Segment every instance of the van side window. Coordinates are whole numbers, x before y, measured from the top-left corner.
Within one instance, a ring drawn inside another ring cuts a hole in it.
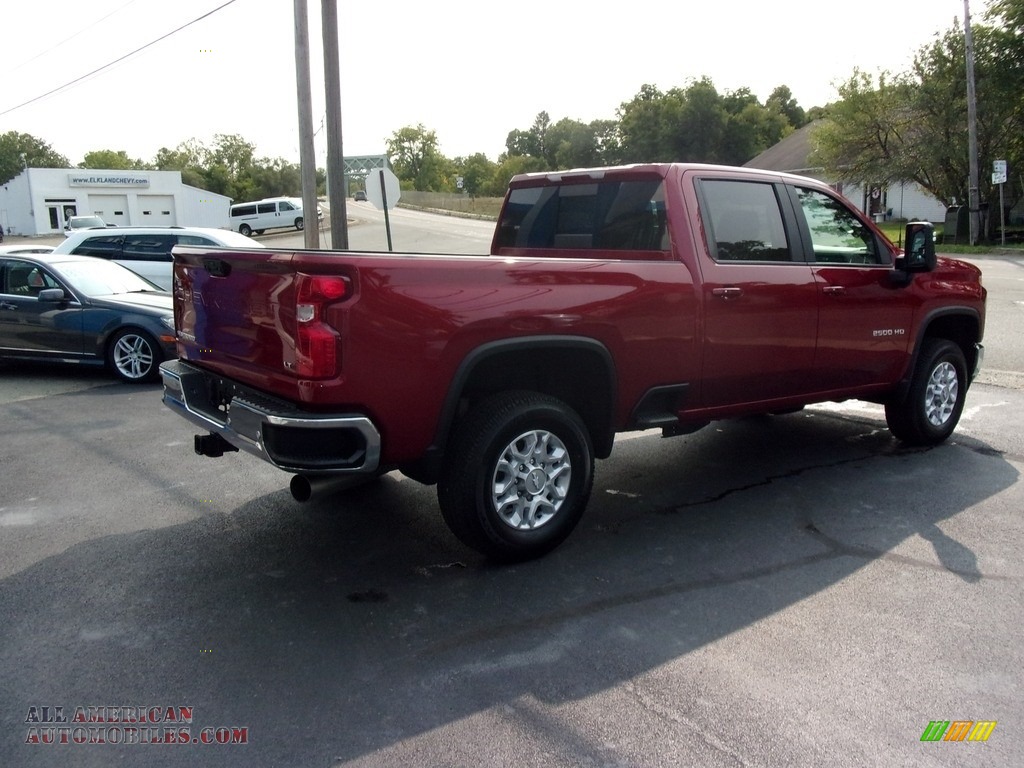
[[[252,204],[233,206],[231,209],[231,216],[234,217],[255,215],[256,211],[256,206]]]
[[[261,203],[256,206],[257,210],[257,213],[263,214],[268,213],[276,213],[275,203]]]
[[[784,227],[779,203],[774,184],[753,182],[711,179],[703,179],[700,185],[704,201],[702,215],[712,257],[717,261],[752,261],[791,262],[793,258]]]
[[[854,213],[839,200],[816,190],[797,187],[797,192],[810,233],[815,263],[862,264],[876,264],[888,263],[888,258],[882,259],[873,232],[861,223]]]

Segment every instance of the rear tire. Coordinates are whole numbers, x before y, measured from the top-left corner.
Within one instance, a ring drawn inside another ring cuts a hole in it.
[[[244,236],[248,237],[252,235],[252,230],[250,226],[246,224],[241,224],[239,227],[239,233]]]
[[[463,543],[490,558],[504,562],[522,561],[542,556],[559,545],[574,530],[586,506],[592,486],[594,459],[589,434],[580,417],[562,401],[538,393],[522,391],[497,394],[474,407],[455,431],[438,484],[438,496],[442,514],[449,528]]]
[[[891,433],[900,440],[911,445],[927,446],[941,443],[949,437],[956,427],[962,412],[968,385],[966,362],[961,348],[953,342],[943,339],[928,339],[923,344],[906,398],[885,403],[886,420]]]

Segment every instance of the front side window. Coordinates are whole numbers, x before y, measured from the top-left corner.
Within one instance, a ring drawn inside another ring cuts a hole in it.
[[[882,257],[874,233],[863,224],[846,205],[839,200],[816,190],[797,187],[797,193],[810,233],[815,263],[857,264],[878,264],[887,263],[888,259]]]
[[[28,262],[14,260],[7,262],[3,277],[3,293],[11,295],[24,296],[37,296],[41,290],[51,288],[60,288],[60,284],[42,267]]]
[[[297,210],[295,206],[291,203],[287,201],[281,201],[279,204],[280,211],[290,211]]]
[[[709,246],[713,259],[724,262],[741,261],[791,262],[793,259],[774,185],[769,183],[712,179],[704,179],[701,183],[705,231],[709,233]]]
[[[518,188],[511,191],[499,225],[498,246],[505,248],[542,248],[632,251],[669,251],[669,236],[666,219],[664,185],[660,178],[634,181],[606,181],[591,183]]]

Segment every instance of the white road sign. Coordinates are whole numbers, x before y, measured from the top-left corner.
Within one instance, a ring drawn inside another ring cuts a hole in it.
[[[401,196],[399,179],[390,169],[374,169],[369,172],[366,179],[366,192],[368,200],[380,210],[384,209],[382,186],[387,198],[387,206],[389,210],[395,207]]]

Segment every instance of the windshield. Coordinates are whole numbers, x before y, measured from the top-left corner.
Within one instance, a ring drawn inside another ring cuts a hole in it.
[[[91,217],[75,217],[68,223],[71,229],[80,228],[105,227],[105,222],[99,217],[93,216]]]
[[[96,259],[88,262],[67,262],[56,265],[62,277],[77,291],[90,297],[96,297],[145,291],[161,291],[159,287],[119,264]]]

